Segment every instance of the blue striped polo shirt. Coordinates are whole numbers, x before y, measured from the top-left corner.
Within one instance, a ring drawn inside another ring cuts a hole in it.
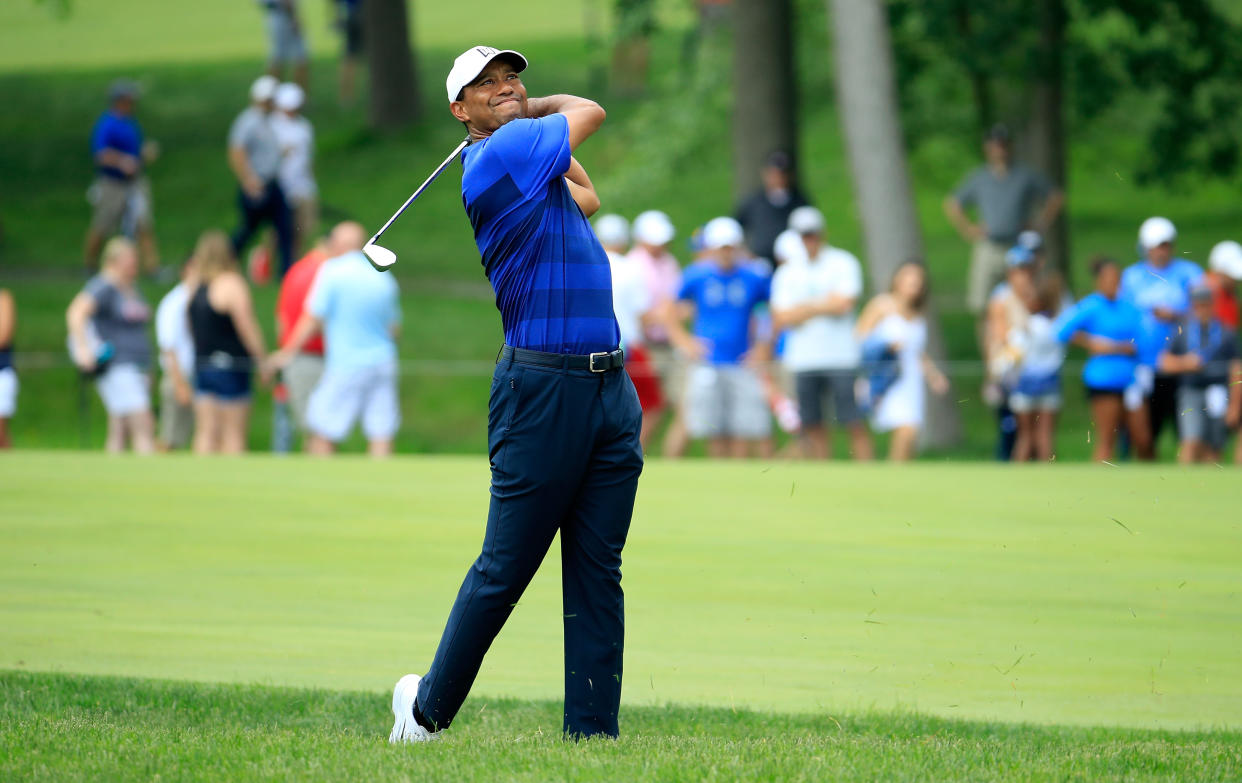
[[[474,231],[484,270],[495,291],[497,306],[501,313],[506,344],[521,348],[561,354],[582,354],[616,350],[620,340],[613,308],[610,264],[588,221],[574,201],[563,178],[571,159],[568,119],[560,113],[541,118],[513,120],[499,128],[490,138],[472,143],[463,151],[462,199]]]

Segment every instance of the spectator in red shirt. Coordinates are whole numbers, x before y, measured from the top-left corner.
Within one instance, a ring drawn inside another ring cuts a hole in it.
[[[1238,287],[1242,279],[1242,245],[1233,241],[1223,241],[1214,246],[1210,253],[1209,260],[1210,271],[1207,275],[1207,281],[1213,292],[1214,315],[1227,329],[1238,330],[1241,321],[1238,294]]]
[[[327,259],[335,255],[327,239],[321,239],[309,252],[290,267],[282,282],[277,303],[278,346],[284,348],[303,313],[308,295],[320,268]],[[282,381],[287,391],[295,425],[306,441],[306,409],[311,392],[319,382],[324,366],[324,343],[321,334],[309,340],[281,372]]]

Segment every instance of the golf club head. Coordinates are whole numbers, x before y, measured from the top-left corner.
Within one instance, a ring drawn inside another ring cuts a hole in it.
[[[386,271],[390,269],[392,265],[396,263],[397,258],[395,253],[388,249],[376,244],[373,237],[363,248],[362,251],[374,268],[378,271]]]

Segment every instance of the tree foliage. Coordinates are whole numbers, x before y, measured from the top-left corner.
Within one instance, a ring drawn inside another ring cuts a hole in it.
[[[1065,85],[1067,122],[1077,130],[1131,99],[1142,108],[1134,112],[1131,132],[1144,140],[1146,151],[1135,172],[1137,179],[1170,182],[1189,172],[1198,176],[1227,177],[1239,172],[1238,138],[1242,126],[1242,63],[1230,52],[1242,29],[1214,0],[1066,0]],[[965,0],[889,0],[903,107],[912,139],[935,127],[977,130],[997,120],[1023,121],[1028,87],[1045,74],[1046,65],[1039,54],[1039,5],[1025,0],[991,0],[986,4]],[[966,112],[959,108],[966,90],[972,99]]]

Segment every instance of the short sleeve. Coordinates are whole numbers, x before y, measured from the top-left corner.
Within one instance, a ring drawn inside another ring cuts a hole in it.
[[[186,318],[185,302],[183,297],[170,293],[161,302],[156,311],[156,338],[158,346],[162,351],[174,349],[181,331],[178,320]]]
[[[90,146],[92,157],[97,156],[99,152],[108,147],[107,139],[108,135],[108,124],[104,118],[101,118],[95,125],[92,131]]]
[[[326,319],[331,309],[332,301],[332,271],[322,266],[311,288],[306,300],[305,310],[320,320]]]
[[[973,206],[977,204],[978,200],[978,182],[981,172],[975,171],[970,174],[958,187],[953,194],[953,198],[962,206]]]
[[[252,115],[247,111],[241,114],[235,119],[230,127],[228,138],[228,147],[237,147],[244,146],[248,135],[251,131],[251,119]]]
[[[686,270],[677,294],[677,299],[684,301],[696,301],[702,276],[699,270],[692,268]]]
[[[752,286],[754,301],[756,305],[763,303],[769,302],[771,296],[772,286],[772,276],[755,274]]]
[[[861,296],[863,288],[861,265],[858,259],[852,254],[842,250],[842,278],[840,288],[838,292],[841,296],[856,299]]]
[[[1083,300],[1069,308],[1058,318],[1055,324],[1056,336],[1060,343],[1069,343],[1077,332],[1081,329],[1089,314],[1090,305],[1088,300]]]
[[[568,118],[558,113],[543,118],[514,120],[498,129],[488,144],[488,150],[497,157],[522,193],[528,195],[543,188],[554,179],[565,174],[569,167],[571,158]]]
[[[797,282],[794,268],[787,263],[779,267],[772,277],[770,301],[773,308],[778,310],[790,308],[798,302]]]

